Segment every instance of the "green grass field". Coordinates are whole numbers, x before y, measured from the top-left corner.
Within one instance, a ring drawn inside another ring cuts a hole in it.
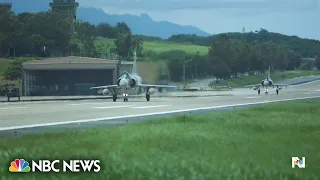
[[[0,157],[1,161],[0,172],[2,179],[26,178],[31,179],[100,179],[134,180],[141,179],[192,179],[225,180],[229,179],[244,180],[306,180],[317,179],[320,175],[319,166],[320,154],[320,123],[319,98],[318,100],[271,104],[243,110],[235,110],[231,112],[220,112],[190,116],[175,116],[158,120],[129,125],[119,128],[91,129],[91,130],[48,133],[40,135],[28,135],[4,140],[0,140]],[[101,159],[101,172],[95,174],[79,173],[68,174],[58,173],[30,173],[22,175],[8,173],[10,162],[16,158],[24,158],[28,161],[42,159]],[[291,159],[293,157],[306,157],[306,169],[291,168]]]
[[[171,42],[151,41],[145,41],[143,45],[144,51],[155,51],[153,52],[159,53],[167,51],[178,50],[182,50],[189,54],[195,55],[198,51],[200,53],[198,54],[204,55],[208,54],[208,47],[204,46],[195,45],[191,44],[177,43]],[[111,39],[100,38],[96,39],[96,45],[102,44],[105,47],[109,49],[115,47],[114,44],[114,40],[112,39]]]
[[[316,75],[320,75],[320,70],[297,70],[295,71],[291,71],[277,72],[271,73],[271,79],[275,82],[284,80],[289,79],[291,79],[304,76]],[[263,79],[267,77],[267,73],[263,74],[250,76],[245,76],[234,78],[230,78],[228,81],[228,85],[232,87],[242,87],[246,85],[259,84]],[[215,83],[212,83],[211,86],[215,85]]]

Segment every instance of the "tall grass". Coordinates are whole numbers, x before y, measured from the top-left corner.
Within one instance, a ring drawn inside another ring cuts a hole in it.
[[[32,173],[24,174],[23,178],[38,179],[42,178],[51,179],[117,179],[121,180],[154,179],[192,179],[225,180],[229,179],[244,180],[286,180],[317,179],[320,174],[319,168],[320,152],[320,121],[319,100],[273,104],[250,109],[190,116],[173,116],[169,118],[125,126],[121,128],[103,129],[93,129],[81,131],[76,130],[65,132],[47,133],[40,135],[28,135],[0,141],[0,157],[1,161],[0,172],[2,179],[10,179],[21,177],[15,174],[8,174],[8,168],[11,161],[16,158],[24,158],[29,161],[33,159],[100,159],[102,163],[101,172],[95,174],[85,173],[74,174],[66,173]],[[306,169],[291,168],[291,156],[306,157]]]

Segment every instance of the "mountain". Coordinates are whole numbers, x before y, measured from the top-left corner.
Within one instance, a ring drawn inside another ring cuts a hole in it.
[[[209,36],[210,34],[199,29],[199,28],[192,26],[185,26],[172,23],[167,21],[163,21],[157,22],[151,19],[148,14],[142,14],[139,16],[127,14],[121,15],[114,15],[106,13],[101,9],[90,7],[79,7],[77,10],[77,18],[83,21],[86,21],[92,24],[107,23],[114,25],[118,22],[126,22],[129,26],[134,34],[138,34],[142,35],[159,37],[163,38],[167,38],[172,35],[179,34],[195,34],[199,36]],[[53,0],[0,0],[0,2],[9,2],[13,4],[12,9],[15,13],[28,12],[33,12],[46,11],[50,9],[49,4]]]
[[[121,15],[114,15],[106,14],[102,9],[90,8],[85,8],[79,7],[77,17],[82,20],[87,21],[93,24],[98,24],[102,22],[106,22],[114,26],[118,22],[126,22],[129,26],[134,34],[138,34],[150,36],[154,36],[163,38],[167,38],[172,35],[179,34],[195,34],[199,36],[207,36],[211,35],[207,33],[194,26],[184,26],[164,21],[157,22],[152,20],[148,14],[142,14],[139,16],[127,14]]]

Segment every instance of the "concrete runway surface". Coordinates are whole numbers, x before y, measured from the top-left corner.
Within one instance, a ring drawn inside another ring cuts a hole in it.
[[[145,116],[162,115],[160,114],[186,112],[206,109],[208,110],[225,106],[234,106],[247,104],[264,103],[275,101],[281,101],[290,100],[298,98],[320,97],[320,81],[289,87],[280,91],[278,96],[273,89],[269,89],[269,95],[265,95],[263,89],[260,96],[257,92],[251,89],[236,89],[232,91],[231,95],[227,96],[195,97],[151,97],[150,103],[144,98],[129,98],[129,102],[123,102],[122,98],[118,98],[118,102],[114,102],[110,99],[98,100],[68,101],[30,102],[4,103],[0,103],[0,131],[8,131],[26,128],[31,128],[48,127],[56,125],[62,126],[70,124],[80,123],[82,125],[95,127],[100,126],[102,122],[116,123],[115,119],[127,119]]]

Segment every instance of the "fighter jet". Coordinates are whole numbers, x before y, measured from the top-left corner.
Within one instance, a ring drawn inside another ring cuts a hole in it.
[[[142,79],[138,74],[136,71],[136,64],[137,56],[136,58],[136,53],[134,50],[134,62],[132,72],[131,74],[127,72],[123,72],[120,77],[116,82],[118,83],[115,85],[108,85],[104,86],[92,87],[89,89],[100,89],[99,93],[106,94],[112,94],[113,98],[113,102],[117,102],[116,101],[118,97],[117,96],[119,90],[123,90],[125,93],[123,94],[124,102],[128,102],[128,95],[127,91],[130,89],[141,88],[145,88],[146,90],[146,100],[150,102],[150,95],[154,94],[157,90],[156,88],[177,88],[177,86],[157,85],[148,84],[144,84],[142,83]]]
[[[276,87],[276,92],[278,96],[279,92],[279,91],[283,89],[283,87],[287,88],[287,85],[283,84],[274,84],[271,78],[270,77],[270,67],[269,65],[268,77],[263,80],[262,80],[260,84],[250,85],[244,87],[249,87],[250,89],[253,88],[253,90],[257,90],[259,95],[260,95],[260,87],[265,88],[265,93],[267,96],[268,92],[268,87],[274,87],[272,88]]]

